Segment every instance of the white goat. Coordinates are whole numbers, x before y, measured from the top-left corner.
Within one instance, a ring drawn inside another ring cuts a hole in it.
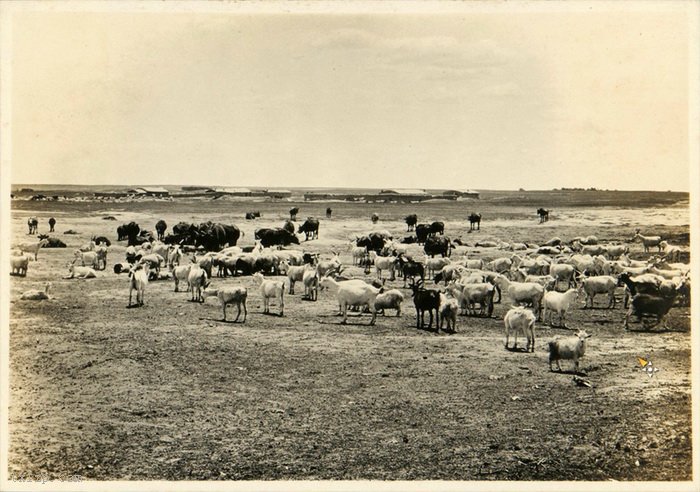
[[[556,362],[559,371],[561,372],[560,360],[574,360],[574,371],[578,373],[579,365],[579,359],[584,356],[586,348],[586,339],[590,337],[585,331],[580,330],[576,335],[557,339],[553,341],[549,342],[549,361],[550,371],[553,371],[551,363]]]
[[[662,247],[660,243],[662,242],[662,238],[659,236],[645,236],[640,233],[640,229],[637,229],[634,238],[633,236],[633,241],[640,239],[642,242],[644,248],[644,252],[649,252],[650,247],[657,247],[660,253]]]
[[[428,258],[426,261],[426,265],[427,275],[434,277],[436,273],[442,270],[447,265],[451,264],[451,260],[448,258]]]
[[[132,294],[133,290],[136,290],[136,305],[141,307],[144,303],[144,295],[146,286],[148,283],[149,272],[147,267],[139,265],[131,269],[129,273],[129,308],[132,304]]]
[[[285,283],[284,281],[265,279],[261,273],[258,272],[253,275],[254,280],[260,284],[260,291],[263,298],[264,309],[264,313],[270,313],[270,299],[275,298],[280,307],[280,316],[284,316],[284,299]]]
[[[245,322],[247,317],[247,309],[246,305],[247,297],[247,289],[242,286],[223,286],[216,289],[211,289],[204,292],[204,298],[211,297],[217,297],[223,310],[223,321],[226,321],[226,306],[236,304],[238,311],[234,322],[238,321],[241,313],[241,305],[243,308],[244,316],[242,322]]]
[[[506,336],[505,348],[508,349],[509,339],[512,330],[514,333],[514,343],[513,348],[517,350],[517,337],[519,332],[523,333],[527,340],[526,347],[526,351],[534,352],[535,344],[534,326],[536,319],[535,315],[531,310],[521,307],[514,307],[505,314],[504,321]]]
[[[392,289],[377,295],[374,303],[375,309],[378,313],[380,310],[383,315],[385,309],[396,309],[396,315],[397,317],[401,315],[401,305],[404,300],[404,295],[397,289]]]
[[[374,326],[376,319],[376,314],[375,301],[377,296],[381,291],[361,280],[350,280],[338,282],[328,276],[321,279],[320,285],[324,288],[333,289],[335,290],[341,312],[343,316],[342,324],[347,324],[347,310],[349,306],[367,306],[372,314],[372,318],[369,324]]]
[[[304,297],[312,301],[316,301],[318,296],[318,291],[319,277],[318,273],[314,268],[304,270],[303,274],[302,281],[304,285]]]
[[[96,278],[97,274],[93,268],[84,266],[75,266],[74,263],[69,263],[68,267],[69,271],[69,276],[63,277],[64,279],[81,278],[85,279],[92,278]]]
[[[191,301],[204,302],[204,298],[201,291],[209,285],[210,281],[206,272],[199,264],[192,264],[188,274],[188,279],[189,289],[191,289]]]
[[[563,281],[567,282],[567,288],[571,288],[572,286],[576,285],[575,273],[575,269],[573,265],[565,264],[550,264],[549,274],[555,278],[555,282],[554,289],[558,287],[559,282]]]
[[[607,276],[603,275],[584,278],[581,281],[582,288],[586,295],[585,304],[584,308],[588,307],[589,299],[592,308],[595,295],[607,293],[609,298],[608,308],[615,308],[615,289],[617,285],[617,279],[611,276]]]
[[[374,262],[375,267],[377,271],[378,279],[382,280],[382,270],[388,270],[390,275],[389,281],[395,281],[395,265],[396,257],[392,256],[377,256]]]
[[[446,324],[445,330],[456,331],[456,325],[457,315],[459,311],[459,301],[453,297],[440,293],[440,306],[438,310],[439,315],[438,318],[439,323],[437,328],[442,329],[444,324]]]
[[[38,259],[38,250],[43,247],[49,244],[48,239],[43,239],[37,242],[24,242],[19,244],[18,247],[23,253],[29,253],[34,254],[34,260],[37,261]]]
[[[512,282],[502,275],[496,279],[496,282],[503,291],[506,291],[510,298],[516,303],[527,303],[532,305],[534,313],[539,317],[540,315],[540,306],[544,292],[544,287],[538,283]]]
[[[547,317],[547,313],[549,310],[550,325],[552,325],[553,312],[556,312],[562,327],[566,328],[565,316],[572,304],[578,299],[579,290],[575,288],[572,288],[563,293],[552,291],[546,292],[543,298],[543,321],[546,322]]]

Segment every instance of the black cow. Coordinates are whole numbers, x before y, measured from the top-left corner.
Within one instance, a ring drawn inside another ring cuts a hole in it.
[[[253,220],[256,218],[260,218],[261,216],[260,212],[258,211],[253,211],[251,212],[247,212],[245,215],[245,219],[248,220]]]
[[[50,227],[50,231],[48,232],[54,232],[54,227],[56,223],[56,219],[53,217],[51,217],[48,221]]]
[[[412,214],[405,217],[405,221],[407,225],[407,232],[413,231],[414,230],[417,223],[417,216],[416,214]]]
[[[298,207],[294,207],[289,210],[290,216],[290,220],[292,221],[296,221],[296,217],[299,211],[299,209]]]
[[[133,245],[142,244],[136,242],[136,238],[140,232],[140,228],[138,224],[132,221],[131,223],[121,225],[117,228],[118,242],[124,239],[128,239],[128,245]]]
[[[282,228],[287,231],[291,234],[294,234],[295,232],[295,228],[294,224],[291,220],[287,219],[284,224]]]
[[[174,235],[181,235],[189,233],[190,230],[193,224],[192,224],[185,222],[179,222],[179,223],[174,226],[173,226],[172,230]]]
[[[415,227],[415,231],[417,239],[417,244],[424,244],[431,231],[431,226],[427,224],[417,224]]]
[[[476,229],[480,231],[481,214],[471,213],[468,219],[469,219],[470,225],[470,232],[474,230],[476,225]]]
[[[297,233],[305,233],[307,242],[310,239],[318,239],[319,221],[312,217],[308,217],[306,221],[301,225],[299,227]]]
[[[331,219],[332,211],[332,210],[329,206],[326,210],[326,218]]]
[[[424,246],[424,250],[426,254],[432,257],[439,253],[443,257],[450,255],[451,246],[451,242],[449,238],[445,237],[430,237],[426,239]]]
[[[383,249],[385,245],[388,240],[384,235],[377,233],[371,233],[368,235],[357,238],[356,242],[356,246],[361,247],[365,247],[369,251],[374,251],[378,253]]]
[[[540,223],[547,222],[549,219],[549,210],[543,208],[539,208],[537,211],[538,216],[539,214],[540,219]]]
[[[156,223],[155,228],[157,232],[157,234],[158,240],[163,241],[167,227],[167,223],[163,220],[161,219]]]
[[[95,242],[95,244],[99,246],[99,245],[103,244],[107,246],[111,246],[111,242],[107,237],[103,236],[93,236],[91,240]]]
[[[444,233],[444,223],[439,221],[434,221],[430,226],[430,235],[434,236],[438,234],[443,235]]]
[[[258,239],[263,247],[268,247],[278,245],[287,246],[290,244],[300,244],[299,240],[296,235],[282,228],[266,228],[262,229],[255,230],[255,239]]]

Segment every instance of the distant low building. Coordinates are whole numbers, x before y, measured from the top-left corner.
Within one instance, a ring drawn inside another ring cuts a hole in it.
[[[170,195],[169,191],[162,187],[140,187],[129,190],[130,194],[142,195],[143,196],[166,197]]]
[[[468,198],[479,199],[480,197],[479,192],[472,190],[445,190],[443,193],[444,196],[449,197],[453,197],[454,199],[459,198]]]

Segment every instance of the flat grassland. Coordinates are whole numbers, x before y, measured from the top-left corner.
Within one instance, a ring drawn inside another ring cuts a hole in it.
[[[340,325],[334,296],[323,290],[317,302],[303,301],[300,294],[285,296],[285,316],[263,315],[261,298],[250,277],[213,278],[212,287],[239,283],[249,288],[248,321],[224,324],[216,299],[194,304],[186,292],[174,293],[172,281],[149,282],[143,307],[127,309],[128,280],[112,272],[112,265],[124,258],[125,242],[116,242],[116,225],[133,220],[150,230],[161,217],[168,223],[218,221],[237,224],[245,233],[239,244],[252,245],[254,228],[281,225],[293,202],[251,203],[222,199],[133,202],[13,202],[11,244],[27,240],[27,216],[38,215],[40,233],[46,232],[48,216],[58,220],[54,235],[69,244],[67,249],[42,249],[25,278],[12,277],[10,284],[10,476],[78,476],[94,480],[256,480],[347,479],[404,480],[691,480],[690,309],[674,307],[668,317],[668,331],[624,331],[622,303],[610,311],[599,297],[595,308],[583,310],[583,298],[567,319],[569,330],[537,323],[535,353],[504,350],[503,316],[512,303],[505,296],[490,318],[459,316],[456,334],[415,329],[415,313],[408,289],[402,315],[378,316],[376,326],[368,326],[369,314],[352,313],[346,325]],[[320,240],[303,242],[299,248],[328,255],[338,250],[348,272],[362,278],[362,269],[350,266],[349,239],[374,229],[387,229],[399,238],[406,232],[403,216],[417,212],[420,222],[445,221],[447,235],[471,243],[486,238],[540,243],[557,235],[564,240],[593,233],[602,241],[630,241],[637,227],[645,234],[660,234],[675,244],[688,245],[688,203],[665,193],[616,194],[609,192],[540,193],[492,192],[479,201],[410,204],[300,203],[300,219],[311,215],[321,218]],[[581,365],[592,388],[576,386],[571,373],[549,372],[546,342],[580,328],[593,334]],[[96,234],[112,238],[107,269],[95,280],[62,280],[75,249]],[[40,288],[52,281],[52,299],[42,302],[19,300],[23,290]],[[511,253],[485,248],[471,248],[469,257],[490,259]],[[472,210],[483,214],[482,231],[470,233],[466,218]],[[637,357],[649,358],[659,370],[652,378],[642,372]],[[541,205],[553,210],[550,222],[539,224],[534,210]],[[260,210],[263,216],[254,222],[242,219],[247,210]],[[647,257],[639,243],[630,243],[634,259]],[[374,211],[381,217],[376,227],[368,219]],[[332,220],[324,219],[327,205],[334,209]],[[385,286],[402,288],[399,278]],[[78,235],[63,235],[70,228]]]

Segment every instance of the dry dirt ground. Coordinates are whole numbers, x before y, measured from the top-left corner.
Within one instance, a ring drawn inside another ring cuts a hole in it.
[[[174,293],[172,280],[149,282],[143,307],[127,309],[128,277],[112,273],[112,265],[124,258],[125,243],[113,241],[106,270],[92,280],[61,280],[75,248],[97,233],[116,240],[116,225],[133,220],[150,229],[160,217],[168,222],[218,220],[239,225],[246,233],[240,244],[252,244],[253,228],[281,224],[290,204],[184,203],[124,204],[13,203],[12,244],[27,239],[26,218],[33,213],[40,217],[39,232],[46,232],[49,215],[58,219],[56,236],[68,243],[67,249],[42,249],[25,278],[10,278],[10,476],[57,478],[78,475],[87,480],[271,480],[275,479],[485,480],[691,480],[690,309],[672,308],[666,332],[624,331],[622,307],[582,309],[583,300],[568,318],[570,330],[582,328],[593,334],[581,363],[592,388],[576,386],[572,374],[548,371],[546,342],[571,331],[537,323],[535,353],[504,350],[503,317],[511,302],[505,297],[491,318],[459,317],[456,334],[417,330],[409,290],[402,315],[378,317],[376,326],[368,326],[369,315],[353,313],[347,326],[340,325],[335,299],[326,290],[315,303],[301,300],[301,294],[286,296],[284,317],[262,314],[261,298],[250,277],[214,279],[211,285],[242,284],[249,288],[248,321],[224,324],[216,298],[202,304],[190,302],[188,293]],[[471,242],[489,237],[524,242],[593,234],[604,240],[629,241],[638,225],[687,245],[688,208],[632,209],[614,207],[561,209],[551,222],[539,226],[533,210],[509,206],[493,207],[480,232],[467,234],[466,205],[382,205],[334,204],[334,219],[322,221],[319,240],[301,244],[302,249],[323,252],[340,251],[345,264],[351,265],[348,237],[374,229],[368,218],[374,209],[384,213],[378,227],[403,235],[401,216],[417,210],[422,219],[446,220],[446,234]],[[22,291],[43,286],[52,281],[52,299],[42,302],[19,300]],[[648,357],[659,370],[652,378],[641,372],[637,357]],[[323,217],[326,204],[303,205],[302,214]],[[243,210],[263,209],[263,217],[253,223],[241,219]],[[473,249],[469,256],[489,258],[505,254],[495,250]],[[632,245],[635,257],[644,257],[639,244]],[[347,271],[361,277],[361,269],[348,266]],[[402,287],[400,279],[386,286]],[[108,214],[119,221],[102,220]]]

